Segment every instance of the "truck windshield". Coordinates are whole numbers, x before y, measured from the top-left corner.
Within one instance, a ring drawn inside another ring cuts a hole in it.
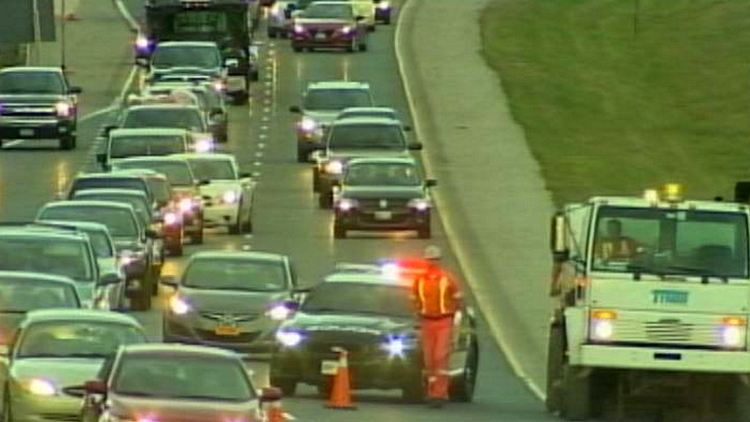
[[[621,272],[640,272],[664,275],[687,275],[726,278],[748,278],[748,229],[746,216],[741,213],[674,209],[607,207],[599,208],[594,234],[593,269],[598,271]]]
[[[227,18],[226,13],[219,11],[212,11],[191,10],[179,12],[174,16],[173,25],[174,34],[216,33],[225,33],[227,30]]]
[[[222,63],[220,52],[216,46],[181,46],[158,47],[154,53],[152,59],[152,65],[157,68],[187,67],[210,68],[216,68],[221,67]]]

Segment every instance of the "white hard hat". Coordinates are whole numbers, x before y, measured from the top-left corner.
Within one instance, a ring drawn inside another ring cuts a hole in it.
[[[428,260],[440,260],[442,257],[441,249],[438,246],[434,245],[430,245],[425,248],[423,257]]]

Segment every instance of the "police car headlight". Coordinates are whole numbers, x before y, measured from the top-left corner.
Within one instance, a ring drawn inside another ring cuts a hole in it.
[[[298,346],[302,342],[303,338],[302,333],[296,331],[286,330],[279,330],[276,334],[276,338],[283,346],[291,348]]]
[[[173,212],[168,212],[164,214],[163,221],[165,225],[170,225],[170,226],[178,223],[179,219],[177,214]]]
[[[381,10],[386,10],[390,9],[390,3],[387,1],[383,1],[377,5],[377,8]]]
[[[236,191],[231,190],[227,190],[229,191],[225,191],[222,195],[222,202],[226,204],[234,204],[239,200],[239,196]]]
[[[342,174],[344,169],[344,164],[340,161],[335,160],[327,163],[325,165],[324,169],[326,173],[333,174]]]
[[[55,104],[55,109],[58,117],[69,117],[72,115],[73,109],[73,105],[66,101],[60,101]]]
[[[343,198],[337,202],[337,208],[341,211],[347,212],[358,207],[359,204],[356,200],[348,198]]]
[[[591,340],[600,341],[608,341],[612,339],[614,335],[614,323],[617,317],[616,312],[607,310],[595,310],[591,312],[590,333]]]
[[[746,340],[747,326],[745,318],[739,317],[727,317],[722,320],[722,323],[720,332],[721,334],[721,341],[724,347],[735,348],[744,346]]]
[[[425,211],[429,209],[431,205],[429,201],[425,199],[421,198],[416,198],[409,201],[408,206],[413,209],[419,211]]]
[[[299,123],[299,128],[303,131],[307,132],[311,132],[315,131],[318,127],[318,126],[317,122],[313,119],[308,117],[304,117]]]

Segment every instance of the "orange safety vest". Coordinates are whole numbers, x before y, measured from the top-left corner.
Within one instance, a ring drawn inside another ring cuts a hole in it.
[[[457,297],[459,293],[458,287],[453,279],[443,272],[433,270],[416,277],[413,288],[413,293],[417,307],[417,311],[421,316],[429,318],[435,318],[447,316],[452,316],[457,310]]]

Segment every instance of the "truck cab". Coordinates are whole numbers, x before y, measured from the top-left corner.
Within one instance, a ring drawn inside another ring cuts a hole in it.
[[[718,407],[743,421],[748,413],[747,376],[750,372],[750,354],[748,350],[747,325],[750,308],[750,275],[748,265],[748,205],[727,202],[683,200],[678,185],[667,185],[662,191],[650,190],[641,197],[594,197],[583,203],[565,205],[552,219],[551,245],[554,261],[550,294],[560,300],[549,328],[546,408],[568,420],[583,420],[602,411],[602,404],[615,402],[620,409],[623,401],[656,388],[706,389],[701,397],[710,403],[715,391],[729,391]]]

